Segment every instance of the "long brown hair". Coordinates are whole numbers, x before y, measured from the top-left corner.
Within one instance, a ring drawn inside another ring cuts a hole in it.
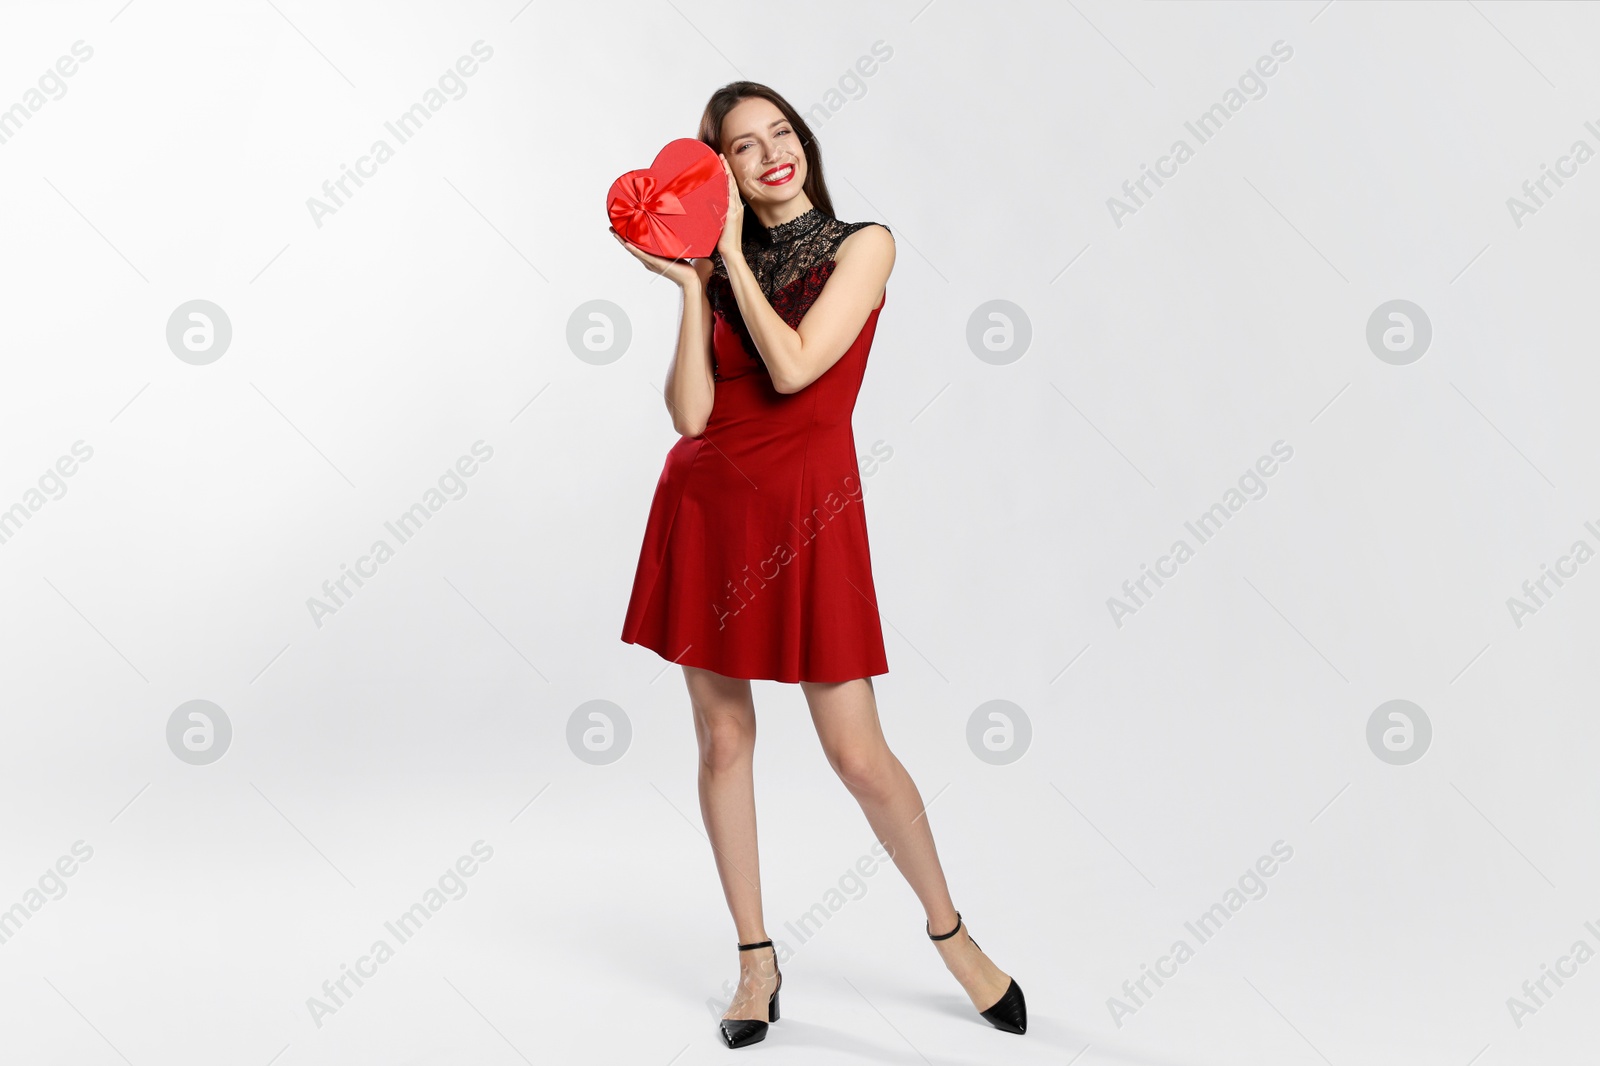
[[[811,203],[826,217],[836,218],[825,182],[820,148],[813,133],[797,111],[778,93],[766,85],[746,80],[732,81],[717,89],[709,99],[700,122],[699,139],[718,153],[722,152],[722,128],[727,115],[742,100],[753,97],[764,98],[776,106],[801,140],[807,168],[803,189]],[[741,193],[745,209],[745,218],[760,222]]]

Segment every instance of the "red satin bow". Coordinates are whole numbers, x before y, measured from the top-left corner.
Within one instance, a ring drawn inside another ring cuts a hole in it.
[[[655,178],[648,173],[636,172],[625,181],[623,195],[612,201],[608,210],[614,229],[631,243],[668,249],[683,246],[682,240],[673,236],[671,229],[658,217],[664,215],[682,215],[686,213],[678,197],[706,183],[721,170],[721,160],[717,155],[710,153],[658,188]]]

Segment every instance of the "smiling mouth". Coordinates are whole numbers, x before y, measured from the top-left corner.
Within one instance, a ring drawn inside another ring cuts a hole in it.
[[[780,185],[785,183],[793,177],[795,170],[794,164],[786,164],[775,168],[760,176],[759,181],[766,185]]]

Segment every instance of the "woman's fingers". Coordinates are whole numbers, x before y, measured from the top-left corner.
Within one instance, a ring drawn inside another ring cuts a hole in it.
[[[634,246],[629,246],[629,251],[652,271],[659,274],[665,274],[669,262],[660,257],[642,250]]]
[[[624,238],[613,229],[611,233],[631,254],[655,273],[668,277],[672,276],[671,270],[678,262],[645,251]]]
[[[637,258],[648,263],[649,259],[655,258],[624,238],[619,234],[612,230],[612,234],[624,247],[628,251]]]

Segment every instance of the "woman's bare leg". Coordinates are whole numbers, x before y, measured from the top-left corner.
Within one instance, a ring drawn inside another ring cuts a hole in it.
[[[945,933],[956,927],[957,916],[938,857],[927,816],[917,786],[884,739],[870,677],[842,683],[800,682],[828,761],[861,807],[869,823],[925,909],[928,925],[933,933]],[[1006,991],[1010,979],[972,942],[964,922],[958,935],[935,943],[948,969],[964,987],[975,1008],[981,1011],[995,1004]]]
[[[699,751],[698,791],[702,817],[740,944],[767,940],[760,889],[753,769],[756,724],[750,681],[731,678],[704,669],[684,666]],[[768,948],[739,952],[740,984],[723,1018],[767,1020],[767,1000],[777,985],[774,950]]]

